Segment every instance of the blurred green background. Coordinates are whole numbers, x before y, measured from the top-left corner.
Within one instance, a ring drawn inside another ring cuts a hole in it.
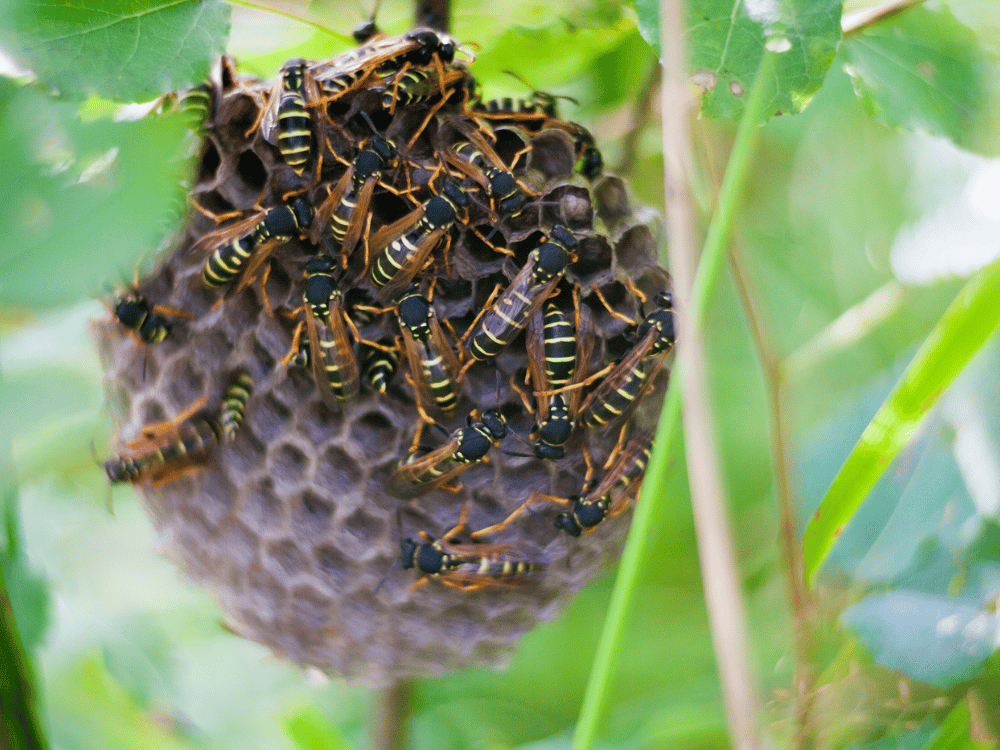
[[[0,149],[7,172],[6,199],[0,205],[0,407],[5,427],[5,527],[0,558],[21,635],[34,660],[43,724],[55,748],[365,748],[375,696],[284,662],[223,630],[215,603],[157,555],[155,534],[130,489],[110,490],[92,455],[106,455],[113,435],[103,404],[102,371],[86,330],[114,286],[129,284],[135,267],[150,263],[182,210],[188,143],[179,117],[117,122],[118,105],[91,97],[82,106],[4,77],[0,82]],[[783,377],[781,399],[795,503],[805,520],[896,378],[969,274],[1000,255],[1000,19],[992,0],[933,3],[842,43],[820,90],[802,114],[776,118],[763,128],[732,247]],[[976,610],[1000,594],[1000,348],[994,340],[951,388],[914,441],[886,473],[827,561],[809,626],[815,697],[813,727],[821,747],[923,747],[950,706],[973,684],[989,690],[991,648],[963,662],[967,644],[957,644],[920,672],[916,655],[930,647],[934,630],[899,621],[872,592]],[[657,58],[638,30],[641,11],[609,1],[458,0],[453,11],[453,35],[482,45],[472,69],[488,98],[529,93],[503,70],[513,70],[539,89],[574,97],[560,111],[594,130],[610,169],[627,157],[629,181],[638,200],[658,208],[663,202],[657,106],[641,100]],[[700,578],[683,456],[676,455],[660,490],[671,498],[671,516],[658,531],[616,674],[602,748],[711,748],[728,746]],[[753,662],[770,736],[783,745],[791,729],[792,620],[786,602],[765,379],[731,275],[725,274],[713,297],[707,321],[712,393],[751,632]],[[411,727],[414,748],[567,748],[605,614],[612,572],[581,593],[562,616],[526,635],[506,672],[479,670],[416,684]],[[326,57],[347,46],[292,20],[234,7],[228,50],[248,69],[269,77],[289,56]],[[701,119],[694,123],[699,171],[696,192],[704,223],[709,218],[735,130],[733,122]],[[311,10],[343,33],[369,15],[366,7],[316,1]],[[386,2],[377,19],[389,34],[408,28],[409,6]],[[920,700],[901,701],[895,668],[912,677]],[[922,78],[921,55],[951,61]],[[839,611],[851,604],[845,632],[838,624]]]

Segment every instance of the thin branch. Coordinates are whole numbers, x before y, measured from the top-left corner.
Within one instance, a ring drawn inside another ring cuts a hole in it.
[[[451,7],[450,0],[416,0],[414,20],[417,27],[424,26],[439,31],[446,32],[450,29]]]
[[[786,580],[793,619],[794,678],[795,702],[793,709],[795,734],[791,747],[795,750],[808,750],[815,745],[811,715],[815,704],[814,680],[809,647],[812,633],[813,605],[804,577],[804,569],[798,537],[796,533],[787,452],[788,440],[784,418],[784,384],[781,363],[775,355],[764,327],[763,319],[750,292],[738,253],[734,248],[730,253],[730,266],[765,374],[770,414],[771,445],[779,505],[780,533]]]
[[[630,174],[636,158],[636,152],[638,139],[643,127],[647,121],[652,105],[653,96],[661,79],[661,68],[658,60],[654,60],[641,90],[635,99],[629,119],[629,125],[623,137],[621,154],[616,171],[620,174],[625,175]]]
[[[46,750],[47,745],[37,711],[37,700],[31,667],[15,622],[2,567],[0,565],[0,749],[5,750]],[[10,459],[11,454],[9,441],[0,439],[0,557],[19,553],[11,545],[16,536],[9,527],[17,522],[15,516],[18,498],[16,481]]]
[[[683,420],[686,451],[704,589],[721,680],[732,746],[748,750],[760,747],[757,698],[752,680],[747,647],[747,626],[727,513],[712,416],[707,391],[708,373],[701,326],[695,324],[690,299],[701,290],[696,287],[697,250],[694,206],[689,177],[694,160],[690,128],[694,99],[686,71],[686,48],[684,36],[684,3],[680,0],[660,0],[660,31],[664,67],[661,109],[670,265],[679,306],[675,313],[679,327],[678,361],[684,384]],[[730,189],[746,177],[758,122],[765,103],[763,82],[769,80],[774,56],[765,52],[755,85],[745,109],[724,185]],[[724,190],[705,244],[704,264],[723,255],[739,195]]]
[[[320,18],[300,9],[293,5],[276,0],[257,1],[253,0],[226,0],[230,5],[246,7],[266,13],[278,15],[311,26],[324,33],[350,45],[354,46],[356,42],[352,37],[332,30],[327,23]]]
[[[923,4],[924,0],[890,0],[890,1],[874,8],[850,14],[842,18],[842,33],[845,38],[859,34],[868,29],[905,12],[917,5]]]
[[[407,681],[399,681],[390,686],[375,692],[376,702],[372,732],[373,742],[373,750],[402,750],[407,746],[411,683]]]

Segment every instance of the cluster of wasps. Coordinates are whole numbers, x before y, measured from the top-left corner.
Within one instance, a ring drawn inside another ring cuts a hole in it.
[[[207,227],[185,252],[202,264],[201,283],[219,307],[240,294],[258,292],[265,310],[289,329],[291,345],[275,368],[307,370],[331,409],[344,409],[360,399],[383,398],[412,405],[419,418],[410,447],[392,471],[390,492],[404,503],[434,490],[461,490],[460,477],[495,451],[535,461],[561,462],[575,433],[618,430],[617,442],[599,469],[582,448],[587,468],[576,495],[558,497],[535,490],[502,521],[471,532],[464,502],[456,525],[436,538],[425,531],[406,537],[397,512],[401,566],[461,590],[517,583],[544,569],[548,561],[520,545],[488,543],[519,518],[547,504],[561,506],[554,526],[574,538],[627,509],[636,498],[650,453],[650,433],[630,434],[632,415],[668,359],[674,344],[672,308],[665,272],[658,291],[643,293],[627,275],[623,278],[640,314],[623,315],[600,291],[570,280],[587,234],[541,197],[545,178],[532,169],[530,138],[555,130],[572,143],[576,173],[589,184],[603,177],[603,161],[591,134],[580,125],[558,119],[555,96],[537,91],[524,99],[483,101],[460,53],[474,60],[472,53],[443,32],[417,28],[400,36],[365,35],[353,50],[326,61],[288,60],[270,88],[240,75],[224,57],[219,81],[187,91],[178,100],[210,130],[223,92],[237,87],[255,104],[256,116],[244,136],[271,144],[283,192],[260,197],[250,209],[214,213],[200,204],[192,222]],[[234,440],[243,426],[255,380],[247,370],[231,372],[218,407],[202,397],[174,419],[146,427],[103,465],[110,481],[161,485],[204,466],[223,443]],[[173,327],[194,313],[153,303],[133,288],[113,304],[113,315],[144,345],[155,346],[173,336]],[[463,227],[475,243],[475,257],[501,263],[503,277],[486,298],[457,313],[442,314],[440,300],[481,274],[456,247],[456,233]],[[266,293],[271,263],[279,258],[301,269],[301,305],[273,309]],[[497,407],[459,413],[471,369],[493,366],[496,372]],[[600,304],[623,331],[619,356],[596,350],[593,304]],[[499,402],[501,388],[511,388],[533,421],[529,430],[514,430]],[[523,338],[528,368],[504,379],[498,361]],[[501,131],[523,133],[518,148]]]

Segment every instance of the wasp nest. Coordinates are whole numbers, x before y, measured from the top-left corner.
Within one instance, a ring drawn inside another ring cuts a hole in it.
[[[657,267],[656,236],[632,208],[622,181],[604,172],[590,133],[557,117],[554,98],[538,92],[526,100],[483,102],[450,37],[419,29],[397,38],[376,38],[330,61],[289,60],[271,84],[242,75],[224,58],[208,83],[180,99],[203,117],[203,143],[190,198],[197,207],[183,235],[157,269],[116,301],[113,315],[94,324],[124,442],[106,464],[111,481],[132,481],[147,505],[166,549],[188,574],[217,593],[232,629],[290,659],[368,684],[504,661],[517,638],[540,620],[549,619],[621,549],[630,504],[641,481],[673,339],[665,272]]]

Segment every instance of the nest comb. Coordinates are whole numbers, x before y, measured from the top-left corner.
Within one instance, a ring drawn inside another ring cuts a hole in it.
[[[273,82],[240,74],[224,57],[209,83],[183,97],[202,106],[201,148],[189,197],[199,207],[161,262],[128,294],[163,312],[169,336],[149,344],[113,315],[94,322],[93,331],[105,363],[107,389],[128,450],[154,423],[169,422],[194,407],[215,415],[240,377],[246,382],[245,416],[236,431],[183,462],[185,468],[137,478],[136,488],[151,514],[164,549],[187,574],[216,593],[232,630],[271,648],[278,655],[364,684],[383,685],[404,677],[439,674],[473,664],[503,665],[519,635],[562,610],[569,598],[620,553],[629,513],[613,516],[575,539],[557,528],[553,519],[568,508],[542,498],[486,541],[545,563],[543,568],[511,581],[459,588],[400,565],[401,539],[423,532],[439,539],[466,510],[469,531],[499,524],[534,492],[559,497],[580,494],[589,458],[595,486],[619,441],[651,432],[662,398],[665,369],[642,394],[642,405],[609,430],[576,426],[559,460],[531,456],[534,408],[524,330],[495,358],[471,364],[456,387],[457,408],[422,430],[421,446],[437,448],[472,415],[496,409],[506,417],[509,435],[457,479],[461,485],[401,496],[392,477],[410,452],[420,419],[405,356],[386,394],[364,385],[353,400],[338,404],[310,370],[289,359],[311,260],[337,249],[326,228],[315,244],[302,232],[271,249],[249,278],[239,276],[219,289],[205,286],[206,238],[235,222],[302,199],[319,206],[377,133],[398,148],[398,158],[372,189],[359,244],[345,264],[337,259],[337,284],[344,295],[378,292],[368,281],[365,242],[454,183],[470,200],[412,280],[432,301],[438,320],[460,338],[497,288],[506,287],[533,250],[561,224],[579,241],[573,259],[551,292],[568,310],[578,308],[594,337],[588,377],[627,354],[636,341],[635,327],[666,285],[650,217],[634,210],[622,180],[603,173],[594,141],[582,127],[558,119],[553,99],[539,93],[524,102],[481,102],[468,67],[447,54],[448,37],[426,31],[374,41],[326,62],[289,61]],[[471,139],[486,143],[517,182],[524,210],[506,214],[470,169],[456,169],[455,148]],[[290,81],[302,96],[309,135],[305,162],[293,165],[279,142],[275,99],[287,95]],[[398,342],[397,292],[356,321],[364,340]],[[414,51],[416,34],[434,34],[434,55]],[[348,89],[333,98],[329,92],[352,76]],[[288,77],[292,69],[307,72],[305,84]],[[457,357],[469,357],[448,334]]]

